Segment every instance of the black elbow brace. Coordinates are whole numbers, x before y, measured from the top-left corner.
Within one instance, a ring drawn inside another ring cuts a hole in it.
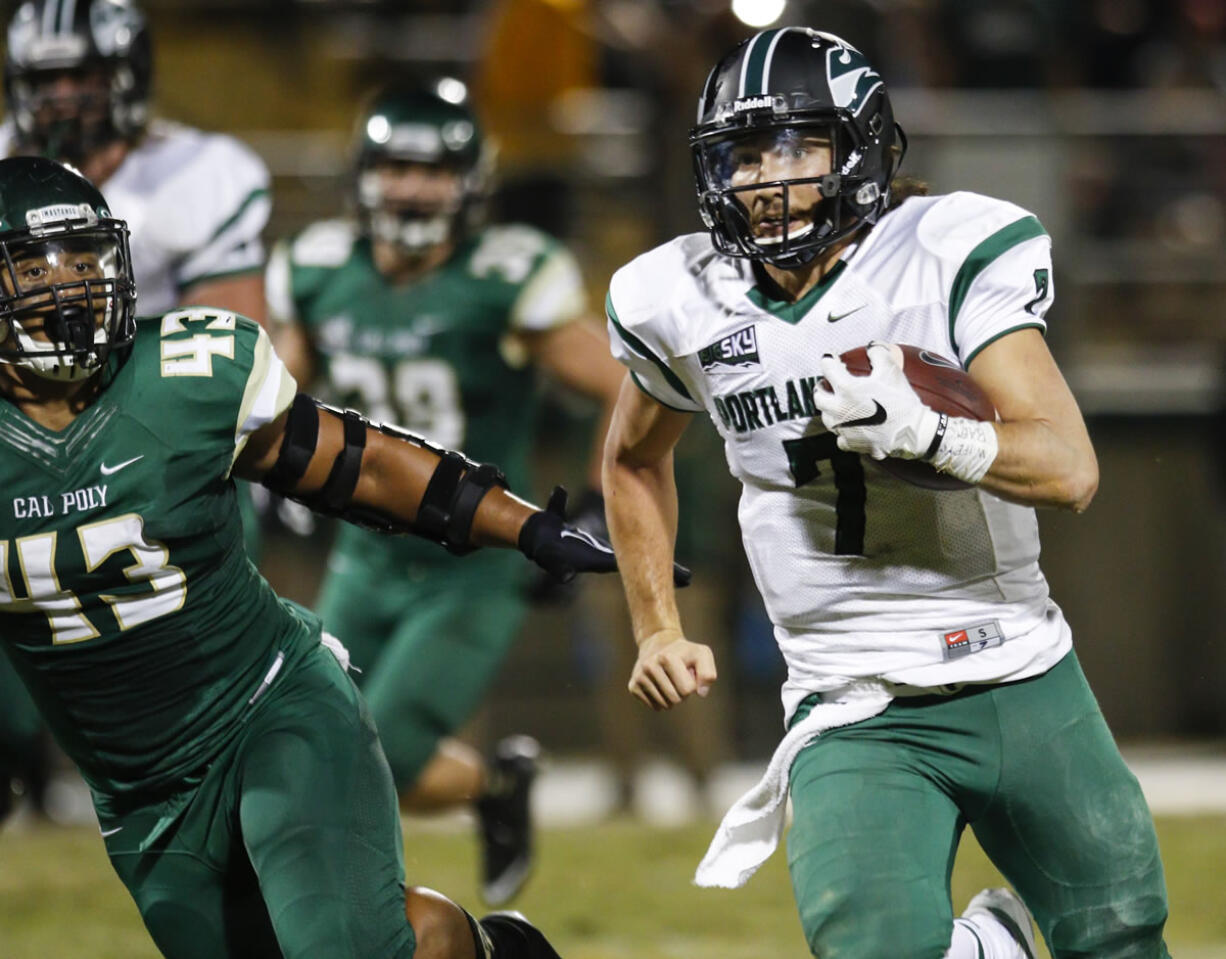
[[[497,467],[469,460],[460,453],[436,447],[420,437],[396,427],[371,422],[357,412],[328,406],[305,394],[298,394],[291,405],[277,461],[263,479],[263,484],[276,493],[302,503],[312,510],[386,533],[414,533],[439,543],[458,556],[476,549],[469,542],[473,520],[481,500],[492,486],[508,487],[505,477]],[[361,461],[369,427],[439,455],[440,459],[423,495],[414,524],[382,511],[351,502],[361,470]],[[318,438],[320,409],[343,419],[345,443],[336,457],[323,487],[316,493],[305,495],[294,492],[316,450]]]

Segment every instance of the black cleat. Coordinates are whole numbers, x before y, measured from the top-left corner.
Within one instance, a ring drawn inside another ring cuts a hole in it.
[[[540,744],[526,734],[505,737],[497,744],[490,772],[490,789],[475,803],[479,819],[483,866],[482,898],[491,906],[503,905],[518,894],[528,878],[533,864],[533,830],[530,808],[530,791],[539,766]]]
[[[482,918],[480,924],[491,942],[494,956],[510,959],[562,959],[541,932],[518,911],[494,912]]]

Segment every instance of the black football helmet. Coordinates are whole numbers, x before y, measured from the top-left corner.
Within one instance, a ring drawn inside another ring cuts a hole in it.
[[[0,362],[20,366],[48,379],[67,381],[86,379],[102,369],[117,350],[124,356],[135,335],[135,290],[125,222],[112,217],[100,192],[71,168],[38,156],[0,159]]]
[[[876,220],[888,205],[890,184],[905,152],[905,135],[895,122],[883,79],[856,48],[834,35],[805,28],[789,27],[759,32],[723,57],[709,74],[698,105],[697,124],[689,135],[701,215],[720,253],[763,261],[786,269],[811,263],[823,249]],[[830,172],[822,176],[732,185],[736,152],[748,143],[784,148],[806,137],[817,137],[829,143],[832,152]],[[755,236],[747,208],[737,194],[776,188],[782,193],[782,230],[778,236]],[[792,189],[799,184],[817,185],[822,199],[812,208],[812,222],[791,231],[787,226],[796,216]]]
[[[479,220],[489,188],[492,158],[475,115],[467,106],[464,85],[453,78],[443,78],[429,85],[393,85],[380,90],[361,117],[356,133],[355,161],[356,199],[360,224],[366,234],[394,244],[411,253],[420,253],[446,242],[459,240]],[[420,209],[393,203],[384,194],[377,168],[384,161],[415,163],[452,170],[460,175],[460,190],[453,204],[445,208]]]
[[[152,68],[150,41],[145,16],[132,0],[22,0],[9,24],[4,80],[7,108],[15,123],[20,149],[78,165],[96,148],[116,139],[137,137],[147,124]],[[67,94],[54,88],[52,80],[66,71],[84,76],[96,71],[103,80],[99,92]]]

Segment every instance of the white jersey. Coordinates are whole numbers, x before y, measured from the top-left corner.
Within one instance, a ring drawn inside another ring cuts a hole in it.
[[[133,267],[138,293],[137,312],[142,315],[163,314],[179,304],[182,292],[196,283],[218,276],[261,270],[264,259],[261,233],[267,223],[271,209],[269,172],[261,159],[248,147],[229,135],[204,132],[168,121],[155,121],[128,153],[116,172],[99,188],[115,216],[129,224]],[[13,142],[13,125],[7,121],[0,129],[0,155],[8,155]]]
[[[663,404],[685,411],[705,410],[723,438],[730,471],[743,485],[739,514],[745,549],[790,673],[783,695],[788,715],[805,694],[864,677],[921,687],[1021,679],[1047,670],[1070,649],[1070,633],[1038,567],[1039,543],[1034,509],[1004,502],[982,489],[934,492],[910,485],[883,471],[870,459],[838,450],[811,401],[823,353],[839,354],[874,340],[916,345],[968,365],[981,348],[1011,332],[1029,327],[1045,330],[1044,314],[1052,298],[1049,238],[1037,220],[1018,206],[970,193],[911,198],[880,220],[815,289],[796,303],[773,301],[759,288],[749,261],[718,255],[706,233],[682,236],[637,258],[614,274],[607,308],[613,349],[641,389]]]

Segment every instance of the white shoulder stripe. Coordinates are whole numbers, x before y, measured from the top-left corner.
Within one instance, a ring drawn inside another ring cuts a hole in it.
[[[283,397],[288,385],[291,395],[296,385],[283,363],[275,353],[271,353],[267,371],[263,381],[248,413],[239,429],[240,434],[248,435],[276,418],[285,408],[287,404],[283,402]]]
[[[509,324],[512,329],[536,331],[549,329],[579,318],[585,310],[586,300],[582,277],[575,261],[569,253],[559,249],[549,256],[522,288],[510,311]]]
[[[267,334],[261,327],[256,344],[251,369],[240,405],[236,426],[234,460],[239,455],[251,434],[277,417],[288,407],[297,390],[297,384],[273,349]]]

